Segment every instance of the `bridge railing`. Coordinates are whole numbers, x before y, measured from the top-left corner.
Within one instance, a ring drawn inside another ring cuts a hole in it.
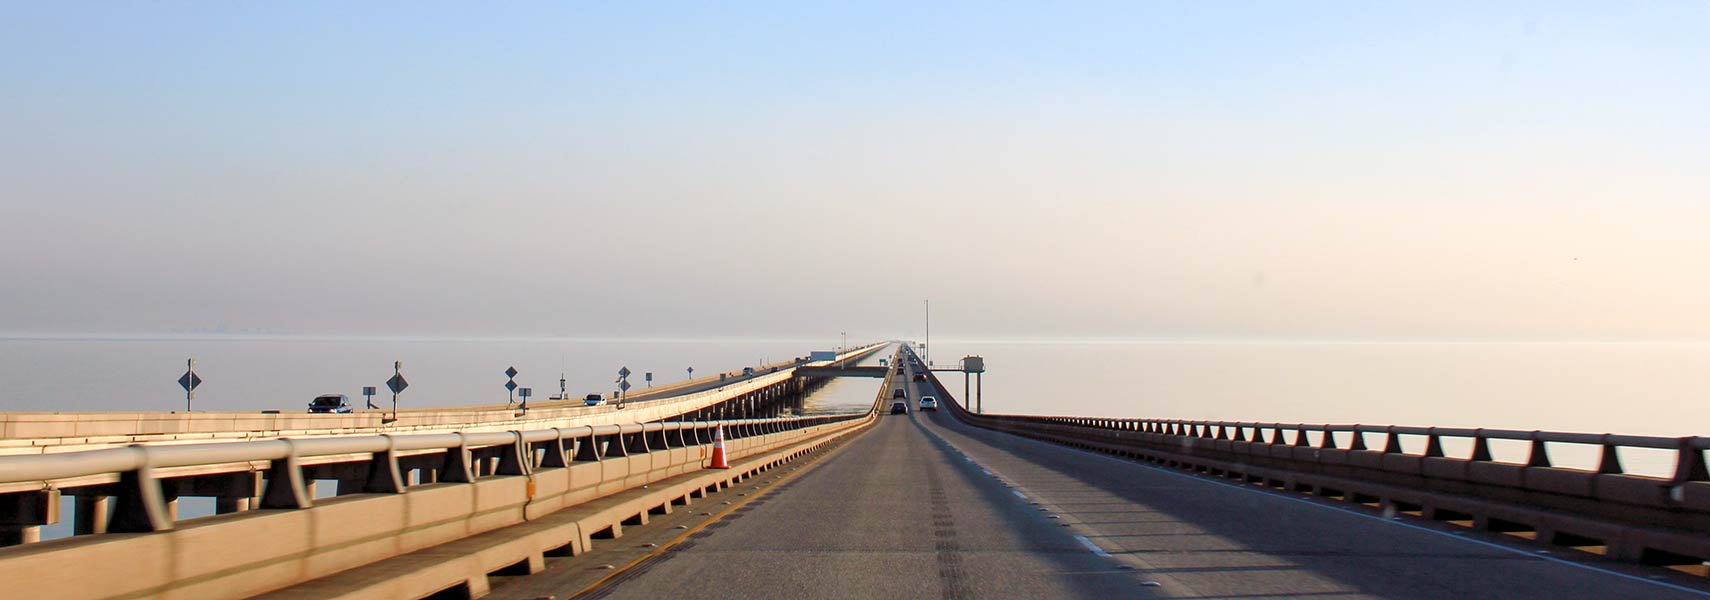
[[[0,456],[0,530],[8,534],[2,541],[11,545],[39,540],[39,526],[57,522],[61,494],[77,497],[75,534],[167,531],[175,527],[177,497],[215,496],[220,514],[255,508],[308,508],[314,506],[316,481],[333,483],[339,496],[364,493],[403,493],[408,487],[443,482],[469,483],[486,476],[515,475],[667,449],[705,446],[712,442],[713,430],[722,425],[729,440],[866,418],[870,413],[781,418],[586,426],[495,432],[351,436],[169,445],[133,445],[128,447],[41,455]]]
[[[0,589],[29,591],[34,596],[60,598],[157,597],[244,598],[312,581],[318,596],[332,589],[362,597],[426,597],[450,590],[475,598],[488,592],[488,575],[539,571],[547,556],[579,556],[596,543],[621,537],[623,527],[640,524],[820,448],[872,422],[873,413],[708,422],[673,422],[458,434],[387,435],[128,448],[0,459],[0,481],[49,487],[36,493],[8,495],[40,498],[64,489],[91,497],[112,497],[110,535],[82,535],[0,550]],[[176,495],[253,494],[258,509],[175,522],[170,501]],[[708,469],[714,429],[722,425],[731,469]],[[315,498],[311,481],[334,478],[340,498]],[[90,485],[93,477],[115,481]]]
[[[1650,436],[1465,428],[1287,423],[974,414],[952,400],[950,411],[971,424],[1101,452],[1275,488],[1370,504],[1431,519],[1466,522],[1485,530],[1528,533],[1546,543],[1594,549],[1620,559],[1667,565],[1700,565],[1710,559],[1710,479],[1705,460],[1710,438]],[[1622,460],[1623,453],[1643,453],[1654,459],[1672,454],[1672,473],[1661,477],[1634,473]],[[1580,466],[1565,466],[1556,454],[1595,455]],[[1502,450],[1523,450],[1523,462],[1497,459]],[[943,399],[952,394],[933,378]]]

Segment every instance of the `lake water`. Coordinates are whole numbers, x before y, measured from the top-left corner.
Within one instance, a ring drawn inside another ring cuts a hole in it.
[[[1351,423],[1494,428],[1674,436],[1706,434],[1710,428],[1710,343],[1359,343],[1039,342],[939,340],[932,349],[933,361],[947,364],[968,353],[986,357],[983,400],[988,412],[1307,423]],[[613,391],[617,368],[629,366],[635,386],[645,386],[643,374],[652,370],[657,382],[682,380],[692,365],[703,375],[836,347],[805,340],[353,339],[211,337],[207,338],[0,340],[0,398],[5,410],[177,410],[184,402],[176,381],[188,357],[198,358],[198,372],[206,381],[196,398],[196,410],[299,409],[317,393],[347,393],[358,402],[361,385],[381,386],[399,359],[410,382],[401,406],[444,406],[505,401],[503,369],[516,365],[520,384],[533,387],[540,398],[555,394],[561,367],[572,395]],[[811,412],[858,410],[871,403],[877,380],[837,380],[807,402]],[[1638,457],[1634,470],[1656,471],[1660,458]],[[961,375],[941,372],[946,385],[960,394]]]
[[[1353,423],[1527,429],[1675,436],[1710,433],[1710,343],[1130,343],[974,341],[940,340],[932,349],[934,363],[952,363],[965,354],[983,354],[987,363],[982,399],[987,412],[1005,413],[1318,423]],[[300,409],[309,398],[326,392],[358,395],[361,385],[381,385],[398,359],[412,384],[402,397],[403,406],[442,406],[505,401],[504,368],[517,366],[519,383],[534,387],[542,397],[555,393],[561,367],[572,395],[612,391],[617,369],[628,365],[638,386],[649,369],[659,382],[684,379],[689,365],[704,375],[835,347],[806,340],[349,339],[233,338],[0,339],[0,398],[6,410],[181,410],[184,396],[176,384],[186,358],[195,357],[204,383],[194,406],[200,410]],[[878,380],[841,378],[807,399],[807,413],[861,410],[872,404]],[[1630,471],[1664,475],[1672,465],[1672,453],[1623,453]],[[212,500],[187,497],[179,509],[185,518],[212,513]],[[1563,464],[1589,464],[1593,454],[1564,447],[1557,458]],[[963,381],[957,373],[939,373],[946,385],[959,395]],[[43,529],[46,539],[69,535],[69,522]],[[1516,460],[1515,448],[1495,447],[1499,459]]]
[[[985,356],[982,398],[986,412],[1002,413],[1295,423],[1405,425],[1681,436],[1710,434],[1710,343],[1191,343],[987,342],[937,341],[931,361],[952,364],[967,353]],[[1622,461],[1630,472],[1661,476],[1673,469],[1673,451],[1622,449]],[[1587,467],[1596,463],[1595,447],[1551,444],[1552,457],[1563,466]],[[1524,461],[1524,443],[1492,442],[1497,460]],[[1466,456],[1471,442],[1445,440],[1445,450],[1452,456]],[[960,373],[940,373],[945,385],[960,395],[963,384]],[[1418,451],[1419,440],[1407,440],[1407,451]]]
[[[402,407],[504,403],[508,398],[505,369],[518,368],[517,384],[532,388],[538,400],[558,393],[561,372],[571,397],[616,391],[617,370],[628,366],[634,388],[645,388],[649,371],[657,384],[688,379],[690,366],[701,376],[833,349],[839,341],[819,345],[810,340],[635,340],[383,338],[368,339],[231,337],[212,338],[0,339],[0,406],[9,411],[183,410],[185,398],[176,381],[185,370],[185,360],[194,357],[202,380],[192,407],[196,410],[300,410],[317,394],[344,393],[360,406],[362,386],[377,386],[379,405],[391,403],[383,382],[393,374],[393,361],[403,361],[403,374],[411,384],[399,399]]]

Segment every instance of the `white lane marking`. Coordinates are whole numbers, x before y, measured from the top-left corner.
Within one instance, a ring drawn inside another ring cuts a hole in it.
[[[1107,558],[1111,556],[1111,555],[1100,548],[1095,544],[1085,537],[1080,535],[1073,536],[1084,546],[1086,547],[1097,556]]]
[[[1069,450],[1121,464],[1145,468],[1181,478],[1243,491],[1277,499],[1302,503],[1311,506],[1405,527],[1419,531],[1471,543],[1514,554],[1532,557],[1566,566],[1583,569],[1632,581],[1648,584],[1710,598],[1710,591],[1688,587],[1619,572],[1591,565],[1545,555],[1464,536],[1457,532],[1446,532],[1405,522],[1366,514],[1350,509],[1300,498],[1276,494],[1260,489],[1222,482],[1147,464],[1115,458],[1097,452],[1053,444],[1002,432],[992,432]]]
[[[1013,493],[1020,498],[1024,500],[1026,500],[1027,497],[1021,492],[1017,490],[1012,490],[1012,494]]]
[[[982,469],[982,472],[986,475],[992,475],[992,472],[988,470]]]

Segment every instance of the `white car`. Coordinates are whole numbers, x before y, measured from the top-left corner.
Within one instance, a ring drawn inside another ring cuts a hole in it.
[[[938,411],[938,402],[934,396],[922,396],[919,402],[919,410],[924,411]]]

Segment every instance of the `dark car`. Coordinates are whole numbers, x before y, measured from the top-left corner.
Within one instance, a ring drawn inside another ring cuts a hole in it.
[[[893,391],[893,399],[907,399],[907,393],[906,388],[898,388]]]
[[[913,376],[913,381],[920,382],[927,381],[927,376],[924,374],[918,374],[918,373]]]
[[[329,394],[316,397],[308,404],[307,412],[311,414],[335,414],[350,413],[352,409],[348,403],[348,396],[341,394]]]
[[[908,413],[908,405],[904,402],[895,402],[891,405],[890,414],[904,414]]]

